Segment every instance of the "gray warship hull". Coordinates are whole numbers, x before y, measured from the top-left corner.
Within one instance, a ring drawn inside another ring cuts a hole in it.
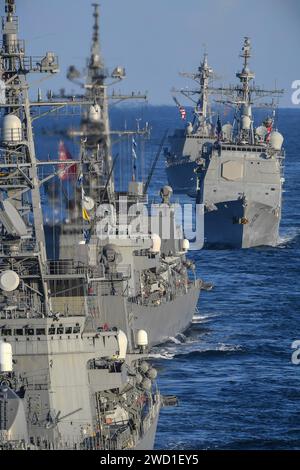
[[[209,241],[206,246],[212,248],[247,248],[259,246],[275,246],[278,242],[279,218],[274,212],[270,206],[253,201],[245,207],[242,200],[236,200],[234,201],[225,201],[214,205],[215,209],[205,214],[205,239]],[[244,223],[237,223],[238,220],[252,221]]]
[[[138,329],[144,329],[148,332],[149,342],[151,346],[164,343],[170,338],[175,337],[179,334],[185,332],[190,326],[195,313],[199,296],[199,287],[194,286],[187,294],[178,297],[172,301],[156,307],[149,307],[132,304],[132,313],[135,319],[135,327]]]

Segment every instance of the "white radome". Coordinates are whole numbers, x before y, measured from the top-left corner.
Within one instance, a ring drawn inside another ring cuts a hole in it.
[[[0,372],[12,372],[13,368],[12,355],[12,347],[10,343],[0,341]]]
[[[19,285],[20,281],[18,274],[11,270],[6,270],[0,274],[0,287],[3,291],[7,292],[11,292],[17,289]]]
[[[125,359],[126,357],[127,352],[128,340],[126,334],[121,330],[119,330],[118,335],[119,353],[119,359]]]
[[[148,335],[146,331],[144,330],[138,330],[136,336],[136,340],[137,346],[141,347],[148,346],[149,342],[148,341]]]
[[[2,135],[2,139],[4,143],[18,143],[22,141],[22,125],[21,121],[18,116],[12,114],[8,114],[3,117]]]
[[[152,234],[151,237],[152,241],[152,245],[151,252],[156,253],[160,253],[161,247],[161,239],[159,235],[157,234]]]
[[[284,140],[282,134],[276,131],[272,131],[274,132],[271,132],[269,140],[270,146],[275,150],[280,151],[282,147]]]

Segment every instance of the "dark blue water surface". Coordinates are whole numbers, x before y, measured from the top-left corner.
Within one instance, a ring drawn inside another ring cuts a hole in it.
[[[300,110],[279,110],[279,128],[285,136],[286,160],[285,175],[286,179],[281,230],[281,244],[276,248],[190,252],[195,261],[198,275],[206,281],[212,281],[215,286],[214,291],[202,293],[198,305],[199,313],[183,344],[171,344],[157,352],[172,358],[157,361],[160,371],[160,386],[163,392],[176,394],[179,399],[180,407],[163,411],[160,418],[156,444],[156,448],[187,449],[300,449],[300,367],[291,363],[291,343],[300,337],[300,125]]]
[[[180,406],[163,410],[159,422],[156,443],[156,449],[300,449],[300,367],[291,363],[291,343],[300,338],[300,115],[300,109],[287,110],[281,109],[278,115],[278,125],[285,138],[286,157],[285,174],[286,178],[281,229],[281,242],[276,248],[224,251],[204,250],[190,253],[196,264],[198,276],[214,283],[215,287],[212,292],[202,292],[193,326],[183,338],[175,339],[166,345],[155,349],[154,353],[156,366],[159,370],[159,384],[163,393],[177,395]],[[145,174],[160,138],[166,128],[171,131],[181,124],[175,108],[163,107],[150,107],[143,109],[112,109],[112,126],[118,128],[132,125],[138,117],[148,120],[153,128],[152,141],[146,145]],[[163,157],[160,159],[152,181],[151,193],[155,195],[166,180]],[[39,150],[56,152],[58,136],[38,137]],[[119,168],[116,172],[119,183],[123,185],[124,171]],[[70,149],[76,152],[76,145],[69,141]],[[128,157],[123,157],[122,164],[128,162]]]

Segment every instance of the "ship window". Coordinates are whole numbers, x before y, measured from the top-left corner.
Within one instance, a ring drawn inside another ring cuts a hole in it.
[[[64,332],[64,328],[62,327],[58,327],[57,330],[57,334],[63,334]]]
[[[26,328],[25,331],[25,335],[30,336],[34,335],[34,329],[32,328]]]
[[[43,328],[38,328],[40,329],[36,329],[36,335],[44,335],[46,334],[46,330]]]
[[[79,333],[80,331],[80,327],[79,326],[75,326],[73,329],[73,333]]]
[[[55,328],[51,327],[50,329],[49,327],[48,334],[50,335],[54,335],[55,333]]]
[[[1,336],[11,336],[12,332],[12,330],[10,329],[2,328],[1,334],[3,335]]]
[[[65,330],[66,335],[67,334],[71,334],[72,332],[72,327],[66,327]]]
[[[14,332],[14,334],[19,336],[23,336],[23,329],[15,329]]]

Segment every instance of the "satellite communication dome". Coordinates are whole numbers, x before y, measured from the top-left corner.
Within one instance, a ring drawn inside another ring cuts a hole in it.
[[[270,145],[274,150],[279,151],[281,150],[283,143],[284,139],[281,133],[280,133],[276,131],[272,131],[274,132],[271,132],[269,141]]]
[[[148,335],[146,331],[144,330],[139,330],[137,331],[136,342],[137,346],[148,346],[149,342],[148,341]]]
[[[188,239],[184,239],[182,243],[183,252],[184,251],[188,252],[186,251],[188,251],[190,247],[190,243]]]
[[[189,122],[186,128],[186,131],[188,135],[192,134],[193,130],[193,126],[191,122]]]
[[[6,114],[3,119],[2,136],[2,140],[4,143],[11,144],[18,143],[22,141],[22,125],[21,121],[18,116],[11,114]]]
[[[13,368],[12,355],[12,347],[10,343],[0,341],[0,371],[3,372],[12,372]]]
[[[161,239],[159,235],[154,233],[154,234],[151,235],[152,243],[152,247],[150,251],[153,253],[159,253],[161,249]]]
[[[88,115],[89,121],[93,122],[94,123],[99,122],[101,119],[101,109],[99,105],[97,104],[95,104],[90,107]]]
[[[7,271],[3,271],[0,275],[0,287],[3,291],[7,292],[11,292],[15,290],[16,290],[19,285],[20,281],[20,279],[17,273],[11,270],[5,270]]]
[[[242,129],[245,130],[249,130],[251,126],[251,118],[249,116],[243,115],[242,118]]]
[[[231,141],[232,139],[232,134],[233,126],[229,123],[222,126],[222,130],[223,138],[227,141]]]
[[[119,330],[118,335],[119,353],[119,359],[125,359],[126,357],[128,342],[128,340],[126,334],[121,330]]]

